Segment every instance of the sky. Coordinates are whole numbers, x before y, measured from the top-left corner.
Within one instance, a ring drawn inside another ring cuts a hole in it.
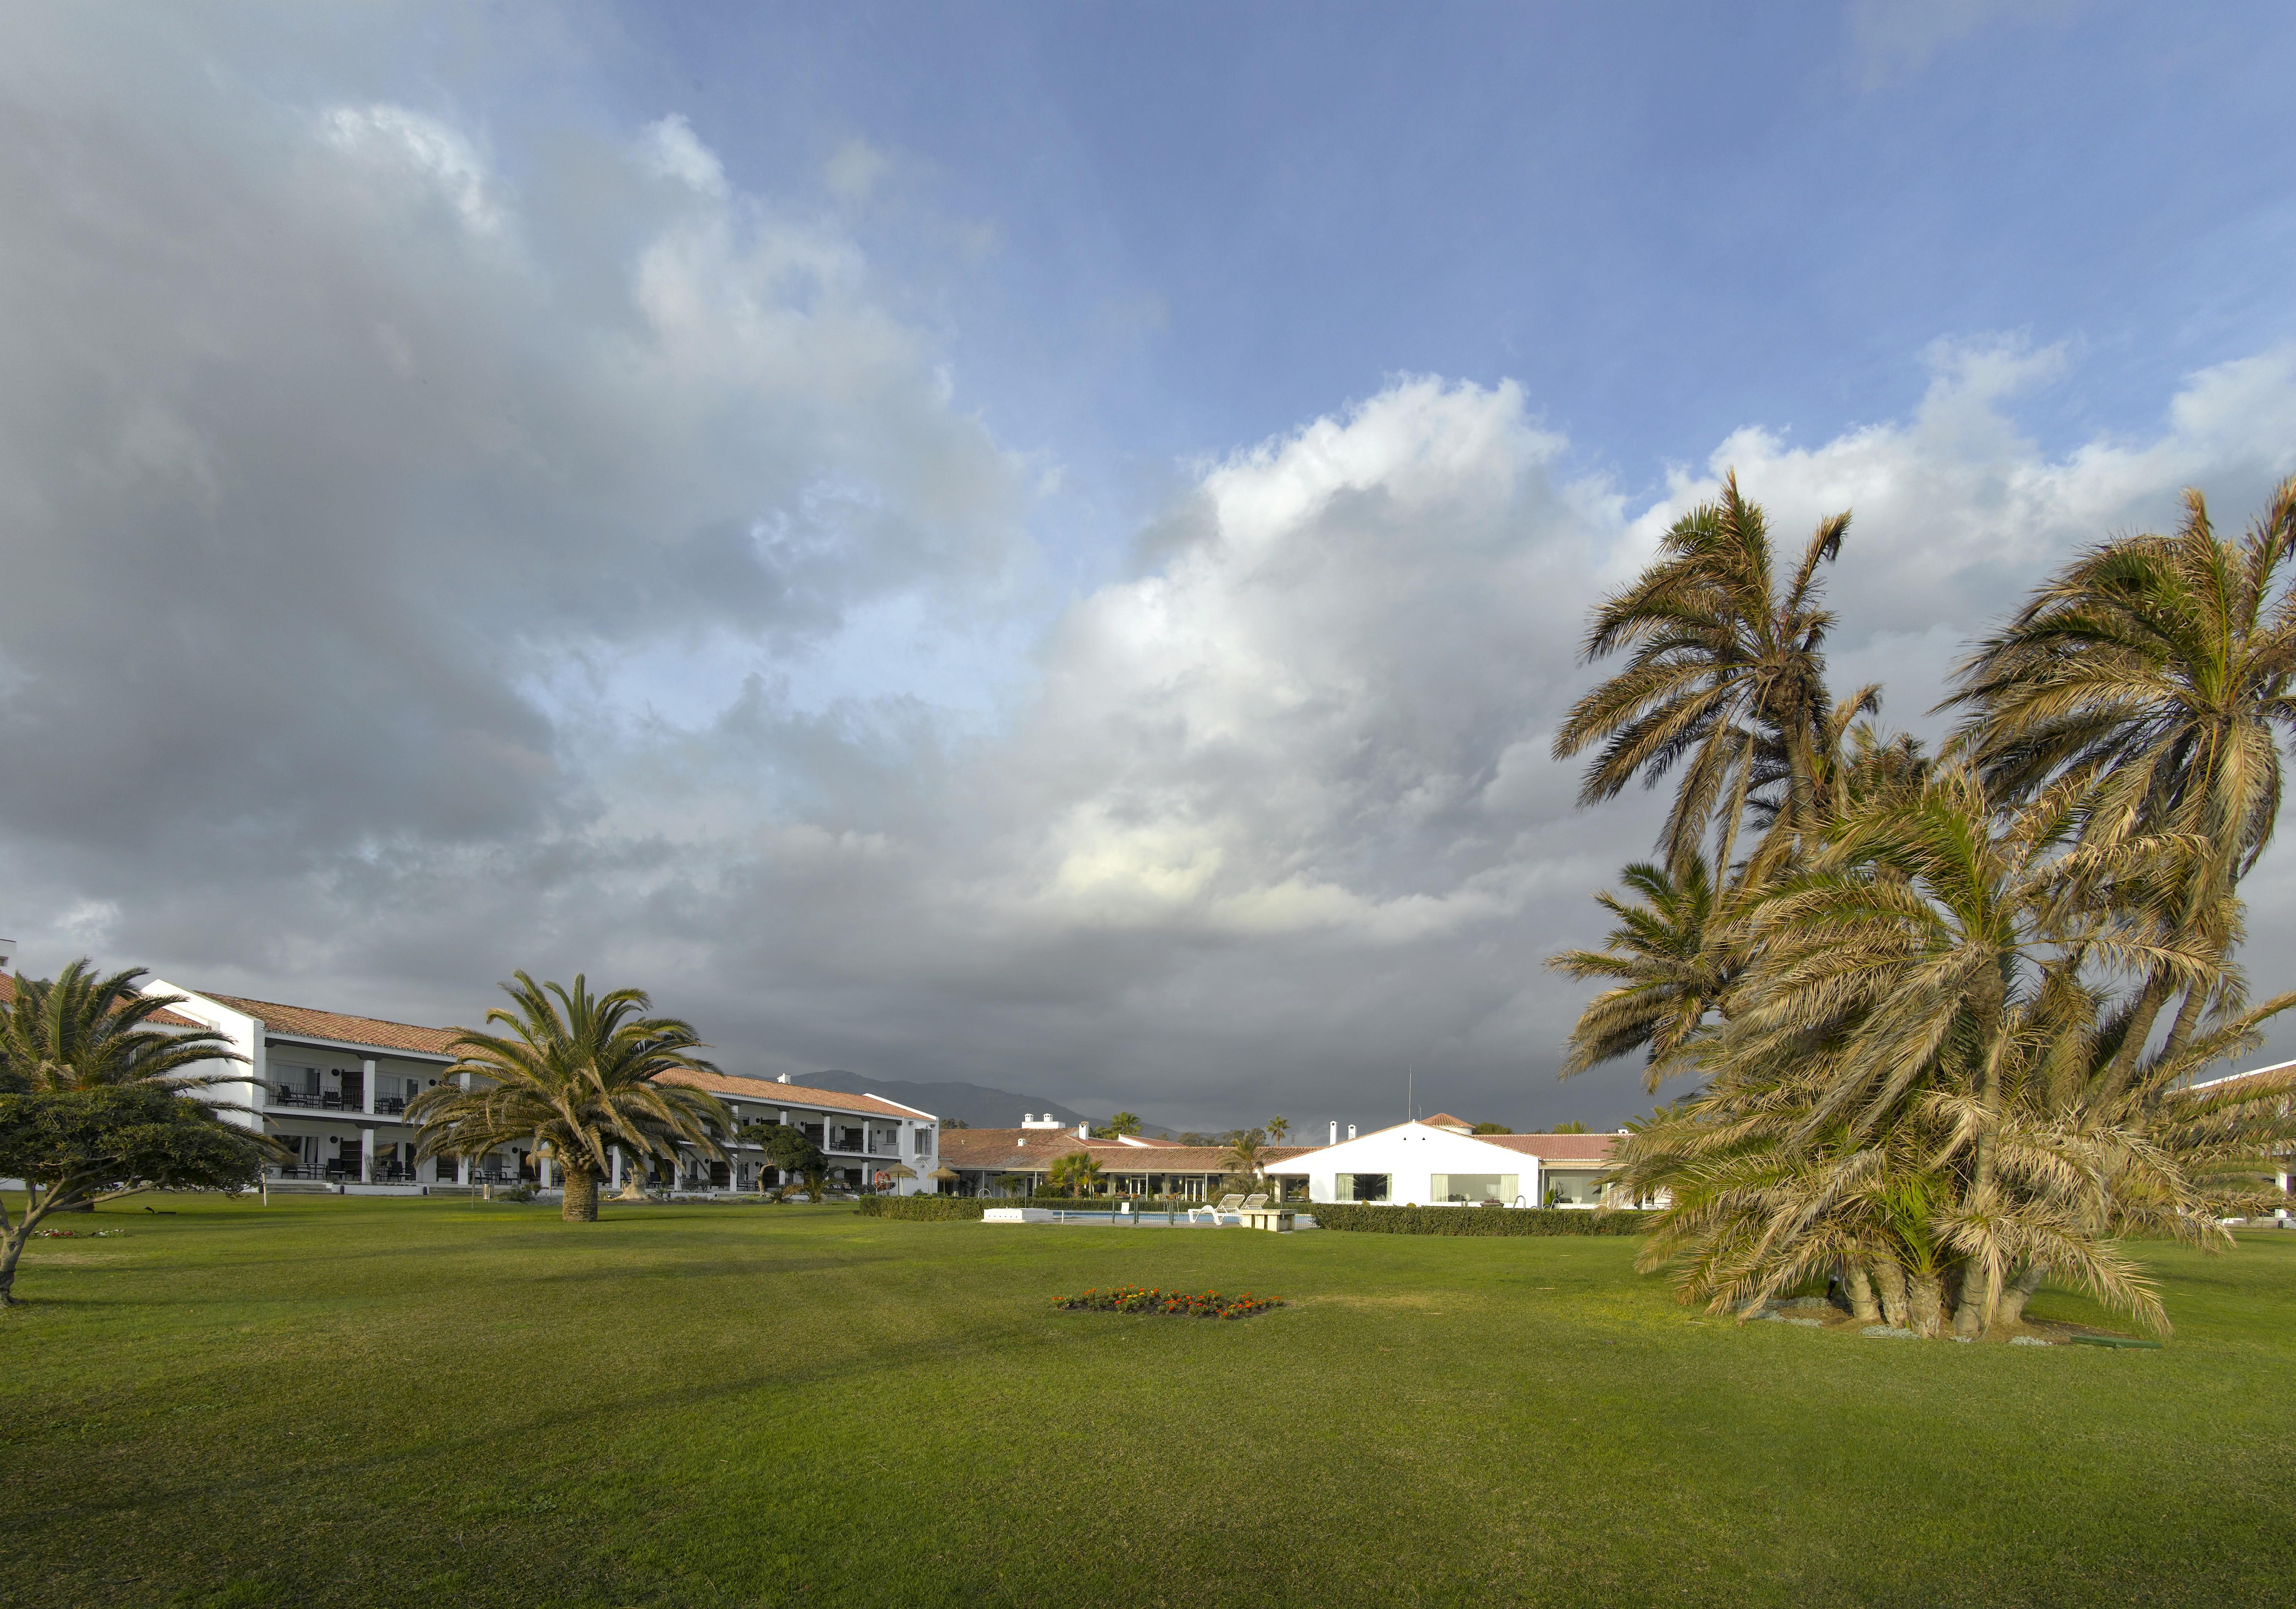
[[[1888,719],[1926,735],[1957,652],[2081,544],[2171,521],[2186,485],[2236,529],[2296,465],[2296,152],[2282,126],[2296,19],[2283,7],[1867,1],[1795,6],[783,5],[640,7],[20,3],[0,16],[0,924],[35,975],[83,954],[193,986],[431,1023],[474,1022],[513,969],[647,988],[741,1071],[978,1081],[1181,1128],[1394,1121],[1416,1104],[1527,1129],[1570,1119],[1606,1127],[1648,1105],[1636,1066],[1555,1076],[1584,989],[1542,964],[1603,932],[1592,895],[1652,846],[1658,799],[1581,810],[1551,734],[1595,675],[1575,653],[1587,611],[1733,468],[1789,546],[1837,509],[1853,519],[1832,584],[1835,684],[1883,683]],[[2285,847],[2251,876],[2248,968],[2261,992],[2296,938]]]

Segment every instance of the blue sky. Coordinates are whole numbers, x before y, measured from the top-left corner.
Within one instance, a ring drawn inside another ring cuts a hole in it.
[[[1012,439],[1049,446],[1111,498],[1131,491],[1125,472],[1275,434],[1406,372],[1524,383],[1538,410],[1629,487],[1753,420],[1814,439],[1906,410],[1925,382],[1915,356],[1936,339],[2011,331],[2079,348],[2080,384],[2037,401],[2027,418],[2045,443],[2148,423],[2175,378],[2287,334],[2292,147],[2282,127],[2292,16],[2276,6],[684,6],[626,16],[634,55],[604,64],[632,109],[677,108],[741,180],[767,192],[800,189],[846,141],[865,142],[892,163],[890,249],[931,263],[964,384]],[[949,264],[933,225],[984,224],[999,243],[979,265]]]
[[[0,47],[0,737],[42,763],[0,768],[0,923],[37,972],[85,954],[241,993],[433,1022],[471,1021],[512,968],[649,985],[743,1070],[969,1080],[1185,1127],[1391,1117],[1406,1071],[1435,1105],[1507,1122],[1611,1121],[1645,1103],[1632,1068],[1554,1080],[1580,997],[1543,959],[1602,934],[1591,894],[1651,844],[1653,800],[1585,812],[1550,735],[1590,675],[1573,651],[1587,610],[1732,468],[1789,541],[1844,506],[1856,516],[1833,582],[1834,679],[1887,684],[1889,718],[1922,729],[1960,646],[2082,542],[2171,519],[2188,484],[2236,525],[2296,464],[2291,147],[2282,127],[2296,18],[2282,7],[1859,3],[1794,7],[882,6],[168,3],[12,7]],[[2250,882],[2252,958],[2295,946],[2296,879],[2276,854]]]

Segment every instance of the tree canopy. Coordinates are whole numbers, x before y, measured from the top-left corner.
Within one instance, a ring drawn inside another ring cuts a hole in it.
[[[1720,501],[1685,516],[1649,572],[1596,612],[1589,656],[1634,647],[1629,666],[1582,699],[1557,751],[1605,742],[1583,796],[1595,801],[1683,765],[1657,861],[1633,866],[1599,903],[1616,924],[1601,948],[1564,951],[1550,966],[1607,982],[1574,1028],[1563,1075],[1638,1054],[1651,1090],[1678,1076],[1701,1080],[1694,1093],[1629,1126],[1606,1182],[1669,1202],[1644,1260],[1674,1269],[1685,1295],[1718,1309],[1756,1303],[1808,1277],[1838,1273],[1857,1312],[1925,1334],[1983,1334],[2053,1277],[2162,1328],[2159,1295],[2120,1244],[2134,1232],[2228,1245],[2220,1220],[2269,1203],[2273,1154],[2290,1145],[2296,1074],[2270,1071],[2202,1086],[2196,1074],[2260,1042],[2259,1028],[2296,994],[2251,1004],[2235,955],[2242,924],[2237,886],[2269,843],[2281,792],[2280,744],[2296,726],[2296,605],[2287,562],[2296,544],[2296,480],[2284,485],[2241,542],[2218,539],[2195,492],[2176,535],[2112,538],[2074,558],[1964,661],[1949,705],[1963,719],[1942,754],[1877,726],[1878,690],[1836,701],[1825,688],[1815,575],[1839,553],[1842,520],[1822,523],[1789,584],[1772,583],[1760,512],[1729,482]]]
[[[516,1009],[492,1008],[486,1020],[504,1032],[463,1030],[453,1042],[458,1056],[443,1080],[408,1104],[407,1117],[421,1127],[420,1158],[447,1154],[478,1156],[514,1141],[531,1139],[545,1150],[563,1176],[562,1217],[569,1221],[595,1221],[597,1180],[610,1172],[615,1146],[636,1157],[676,1157],[682,1149],[722,1161],[719,1139],[734,1128],[730,1113],[716,1098],[698,1088],[660,1080],[660,1075],[678,1071],[717,1071],[695,1054],[704,1047],[689,1022],[649,1015],[650,997],[632,988],[594,997],[578,973],[570,986],[538,984],[522,970],[503,986]]]
[[[242,1189],[256,1183],[265,1164],[280,1160],[280,1148],[264,1136],[220,1120],[207,1104],[156,1081],[147,1080],[0,1094],[0,1176],[23,1179],[29,1187],[23,1211],[12,1217],[0,1198],[0,1306],[13,1302],[13,1278],[22,1251],[38,1225],[54,1212],[101,1203],[155,1188]]]

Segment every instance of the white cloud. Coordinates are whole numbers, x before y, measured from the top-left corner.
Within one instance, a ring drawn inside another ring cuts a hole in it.
[[[1187,492],[1141,534],[1131,571],[1073,600],[1039,631],[1024,526],[1051,452],[1000,440],[968,408],[948,351],[852,236],[742,187],[674,116],[602,143],[495,131],[370,90],[309,105],[205,77],[168,49],[134,54],[75,12],[31,54],[0,60],[0,96],[49,133],[45,152],[0,144],[0,327],[10,345],[0,428],[0,735],[33,763],[0,768],[0,869],[30,965],[93,948],[189,979],[420,1018],[467,1020],[512,966],[649,982],[745,1068],[970,1078],[1190,1121],[1369,1113],[1409,1065],[1456,1105],[1513,1118],[1612,1118],[1638,1100],[1630,1071],[1562,1090],[1550,1078],[1578,992],[1540,971],[1546,954],[1600,933],[1589,894],[1649,847],[1657,800],[1582,813],[1549,735],[1593,673],[1574,661],[1586,611],[1730,466],[1793,546],[1818,516],[1849,505],[1856,523],[1833,579],[1838,680],[1885,679],[1898,719],[1929,705],[1958,645],[2079,543],[2173,517],[2178,487],[2198,482],[2236,523],[2296,462],[2296,352],[2275,349],[2190,377],[2151,431],[2046,450],[2019,422],[2038,388],[2080,383],[2080,353],[1997,341],[1941,343],[1912,413],[1803,446],[1775,422],[1750,423],[1644,500],[1584,478],[1521,389],[1416,378],[1194,469]],[[2278,862],[2259,874],[2252,969],[2289,948]]]
[[[474,234],[496,236],[505,228],[505,214],[495,193],[496,184],[473,143],[458,129],[436,118],[401,106],[380,103],[365,106],[335,106],[321,113],[319,124],[324,141],[379,176],[403,181],[417,191],[441,198]]]

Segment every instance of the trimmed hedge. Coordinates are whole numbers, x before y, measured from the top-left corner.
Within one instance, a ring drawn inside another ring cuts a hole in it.
[[[998,1203],[986,1199],[922,1194],[905,1196],[885,1194],[861,1197],[856,1210],[862,1216],[913,1220],[980,1220],[986,1207]]]
[[[1311,1212],[1320,1228],[1353,1232],[1480,1236],[1489,1235],[1570,1236],[1635,1235],[1644,1233],[1658,1213],[1631,1210],[1581,1211],[1473,1207],[1402,1207],[1357,1203],[1302,1204],[1298,1210]]]

